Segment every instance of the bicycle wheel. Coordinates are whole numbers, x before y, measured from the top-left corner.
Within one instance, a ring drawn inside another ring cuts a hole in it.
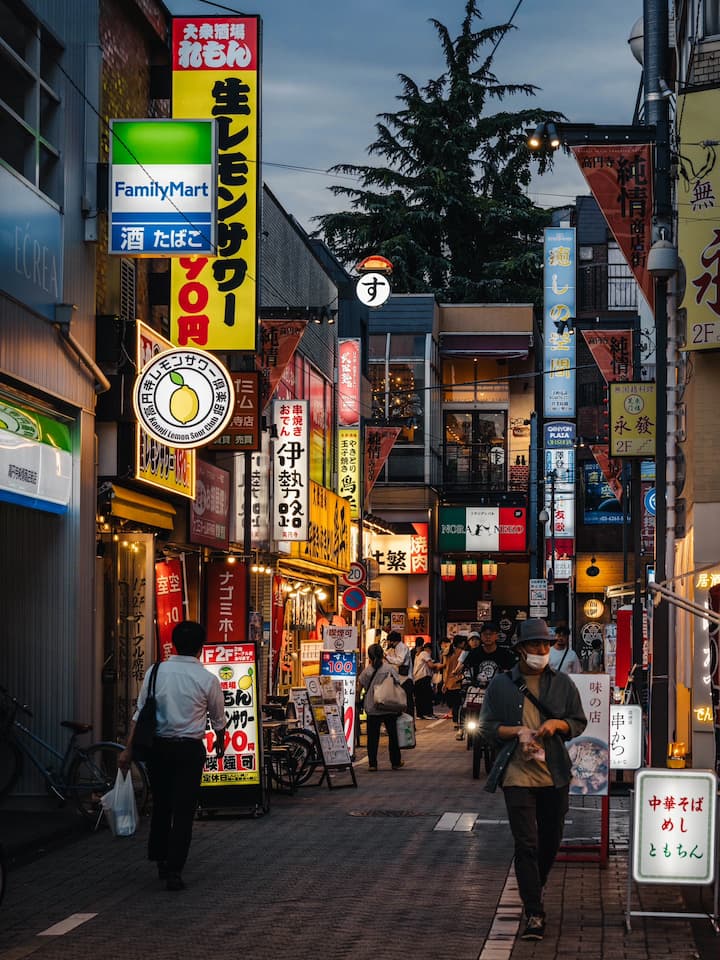
[[[479,779],[482,758],[484,751],[484,747],[482,739],[478,736],[474,737],[472,764],[472,775],[473,779]]]
[[[309,779],[320,762],[319,757],[319,747],[316,737],[310,733],[299,730],[288,733],[282,742],[291,745],[295,766],[295,785],[301,785]]]
[[[0,798],[6,796],[11,790],[20,775],[22,768],[23,755],[18,746],[11,740],[2,740],[0,743]]]
[[[124,748],[119,744],[106,742],[93,744],[87,748],[79,750],[69,770],[68,782],[71,792],[81,814],[92,823],[98,823],[101,818],[101,797],[114,786],[118,768],[117,759]],[[147,775],[143,766],[133,760],[130,767],[138,814],[143,814],[148,799],[149,789]]]

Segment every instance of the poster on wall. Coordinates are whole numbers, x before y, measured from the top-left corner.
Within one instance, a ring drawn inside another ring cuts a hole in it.
[[[207,730],[205,743],[207,754],[202,780],[202,787],[215,787],[256,784],[260,784],[260,772],[258,739],[259,731],[257,712],[258,696],[258,681],[255,645],[248,643],[204,644],[200,658],[203,665],[218,678],[224,697],[226,722],[225,739],[225,755],[220,759],[214,754],[215,734],[211,729]]]
[[[583,708],[587,721],[587,726],[580,736],[569,741],[567,745],[572,764],[571,794],[587,796],[608,796],[609,784],[610,754],[610,677],[605,674],[574,674],[573,680],[580,694]]]

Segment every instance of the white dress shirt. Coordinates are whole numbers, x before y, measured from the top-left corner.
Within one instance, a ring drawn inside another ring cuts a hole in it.
[[[204,667],[195,656],[174,655],[160,663],[157,670],[156,683],[157,725],[156,736],[163,738],[190,738],[200,740],[205,736],[208,714],[214,731],[221,731],[226,725],[223,695],[218,678]],[[150,671],[144,677],[133,720],[136,721],[147,697]]]

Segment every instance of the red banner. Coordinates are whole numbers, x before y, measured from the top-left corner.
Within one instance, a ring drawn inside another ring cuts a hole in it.
[[[347,339],[339,341],[338,376],[339,393],[338,398],[338,424],[343,427],[354,427],[360,425],[361,348],[359,339]]]
[[[230,564],[223,560],[209,562],[206,567],[207,602],[206,619],[207,644],[234,643],[246,642],[248,638],[247,567],[243,562]]]
[[[256,357],[256,365],[261,375],[261,409],[265,409],[295,352],[307,325],[307,320],[260,320],[260,349]]]
[[[381,470],[384,465],[395,442],[401,431],[400,427],[367,427],[365,431],[365,498],[366,500],[373,487]]]
[[[582,330],[583,337],[596,363],[606,382],[633,381],[633,335],[632,330]]]
[[[654,281],[647,268],[647,258],[652,242],[651,226],[653,210],[651,145],[631,145],[593,145],[572,147],[573,153],[599,207],[650,307],[654,310]]]
[[[175,625],[184,619],[182,563],[180,559],[169,559],[155,563],[155,585],[156,619],[159,648],[159,656],[161,660],[167,660],[169,656],[175,652],[172,640],[172,633]]]
[[[597,463],[600,468],[607,483],[618,501],[622,504],[623,486],[621,478],[622,474],[622,461],[618,459],[610,459],[607,447],[596,445],[591,445],[590,449]]]

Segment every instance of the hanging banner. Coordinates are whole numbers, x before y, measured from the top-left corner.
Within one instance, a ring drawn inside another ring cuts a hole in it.
[[[707,117],[717,115],[720,93],[716,88],[686,94],[678,97],[677,110],[679,137],[677,204],[678,212],[678,248],[687,278],[682,305],[686,309],[687,321],[684,350],[720,349],[720,285],[717,278],[720,265],[720,234],[718,230],[718,208],[720,201],[720,168],[715,143],[708,141]]]
[[[156,562],[155,567],[155,589],[156,621],[159,649],[158,653],[161,660],[166,660],[175,652],[172,640],[172,633],[175,626],[184,619],[182,563],[180,559],[173,558]]]
[[[654,280],[647,268],[647,259],[652,244],[653,180],[651,145],[604,145],[573,146],[573,152],[583,175],[651,310],[654,310]]]
[[[359,427],[360,423],[361,348],[361,341],[357,339],[340,339],[338,343],[339,352],[338,361],[338,426],[343,427]]]
[[[609,383],[610,421],[610,456],[615,457],[654,457],[656,448],[656,387],[654,383],[638,382],[634,383]]]
[[[262,320],[260,324],[260,348],[256,356],[256,365],[261,375],[261,408],[264,410],[271,399],[290,361],[294,355],[307,325],[307,320]]]
[[[308,539],[309,515],[309,463],[308,440],[308,401],[273,401],[273,420],[278,436],[274,439],[272,456],[274,465],[273,478],[273,539],[280,541],[303,541]]]
[[[270,441],[267,431],[261,434],[262,450],[252,453],[250,457],[250,507],[251,511],[250,526],[251,544],[246,548],[244,535],[245,477],[245,455],[236,455],[233,459],[233,495],[231,499],[230,532],[230,541],[241,544],[245,553],[251,550],[265,550],[269,548],[270,530],[270,493],[268,479],[270,475]]]
[[[633,379],[633,330],[606,330],[602,331],[588,330],[582,330],[583,337],[599,369],[607,383],[618,381],[629,381]]]
[[[205,565],[207,594],[206,617],[206,643],[210,644],[244,642],[248,637],[247,568],[245,564],[236,562],[231,564],[224,560],[215,560]]]
[[[544,339],[543,374],[544,417],[548,418],[561,417],[574,417],[576,406],[576,341],[572,326],[576,316],[576,240],[574,228],[549,228],[544,230],[544,312],[543,333]]]
[[[609,488],[618,501],[621,502],[623,494],[622,473],[622,461],[618,459],[610,459],[607,446],[591,445],[590,449],[596,461]]]
[[[365,456],[364,460],[365,474],[365,500],[368,497],[401,431],[399,427],[366,427],[365,434]]]
[[[215,351],[256,349],[258,197],[262,180],[259,169],[259,60],[260,54],[259,17],[222,17],[172,18],[172,112],[174,118],[208,118],[216,120],[218,155],[218,233],[217,256],[188,256],[171,260],[171,340],[179,346],[194,345]]]
[[[204,461],[197,461],[197,487],[195,500],[191,504],[190,515],[189,538],[190,543],[200,544],[219,549],[228,549],[229,539],[230,477],[229,472]]]
[[[361,469],[360,432],[358,428],[338,429],[338,489],[339,495],[349,501],[352,520],[360,517],[360,492],[361,486],[360,475]]]

